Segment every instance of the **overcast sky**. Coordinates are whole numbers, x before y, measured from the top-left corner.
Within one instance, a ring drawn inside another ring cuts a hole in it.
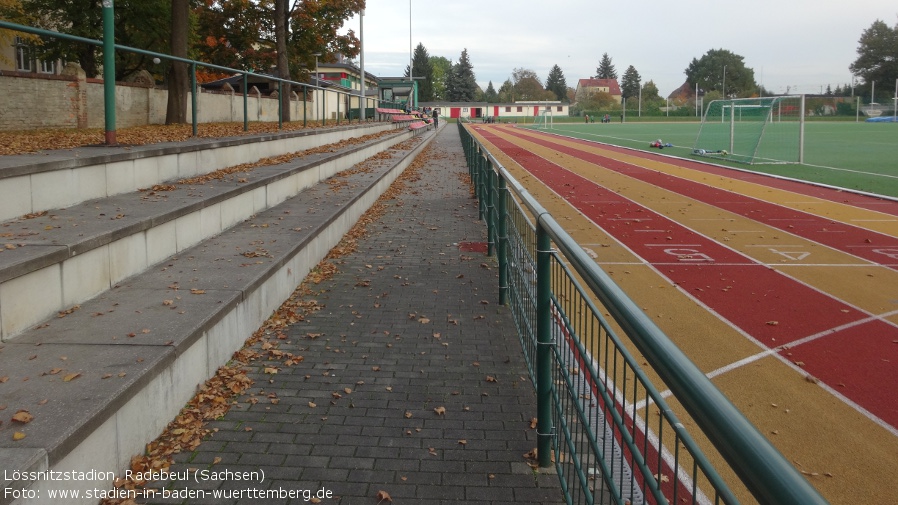
[[[849,2],[821,2],[817,0],[758,0],[738,3],[739,8],[725,1],[680,0],[676,2],[646,1],[629,3],[592,0],[518,1],[478,0],[367,0],[364,22],[365,71],[380,77],[403,75],[410,58],[410,48],[422,43],[431,56],[442,56],[456,62],[466,47],[478,83],[484,90],[491,80],[497,90],[516,67],[534,70],[544,84],[552,65],[559,64],[569,87],[575,88],[579,79],[593,76],[604,52],[610,56],[620,78],[631,64],[645,81],[653,80],[664,97],[685,82],[684,71],[693,58],[699,58],[712,49],[725,49],[744,57],[744,64],[755,71],[755,80],[774,92],[812,93],[852,82],[849,66],[856,59],[858,42],[863,31],[879,18],[892,28],[898,24],[898,4],[893,0],[853,0]],[[359,33],[359,16],[348,20],[345,27]]]

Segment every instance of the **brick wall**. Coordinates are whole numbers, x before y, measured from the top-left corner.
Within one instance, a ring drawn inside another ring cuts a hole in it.
[[[67,69],[62,76],[28,73],[0,72],[0,130],[22,130],[46,128],[105,128],[104,86],[101,80],[86,78],[76,65]],[[128,83],[116,83],[116,129],[151,124],[164,124],[167,106],[167,90]],[[199,122],[243,122],[243,95],[228,93],[201,93],[198,98],[197,115]],[[247,114],[249,121],[278,121],[278,99],[250,92],[247,101]],[[294,120],[302,120],[305,105],[308,120],[313,121],[322,113],[311,102],[306,104],[294,95],[291,114]],[[326,103],[328,117],[336,117],[337,98],[331,94]],[[191,118],[190,98],[188,94],[188,122]],[[345,118],[344,106],[339,113]]]

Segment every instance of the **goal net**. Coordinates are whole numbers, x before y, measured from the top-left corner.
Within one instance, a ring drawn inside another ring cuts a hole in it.
[[[541,129],[551,129],[553,125],[553,116],[550,111],[542,110],[536,117],[534,121],[534,128]]]
[[[713,100],[707,107],[693,149],[693,155],[718,157],[749,164],[766,163],[801,163],[803,156],[803,96],[778,96],[758,98]]]

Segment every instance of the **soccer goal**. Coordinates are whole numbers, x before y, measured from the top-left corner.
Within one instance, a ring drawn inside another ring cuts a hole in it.
[[[693,148],[693,155],[718,157],[749,164],[768,163],[802,163],[804,138],[804,95],[755,98],[714,100],[709,105],[703,117],[700,129]]]
[[[534,128],[539,129],[551,129],[553,125],[553,114],[549,110],[544,110],[539,113],[534,122]]]

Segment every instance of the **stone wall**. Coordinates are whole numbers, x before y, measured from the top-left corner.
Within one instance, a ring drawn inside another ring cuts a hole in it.
[[[0,130],[23,130],[47,128],[105,128],[104,81],[97,79],[88,79],[77,64],[69,63],[60,75],[7,72],[0,73]],[[142,78],[134,82],[116,82],[116,129],[153,124],[164,124],[167,106],[167,90],[155,87]],[[199,123],[220,122],[243,122],[244,97],[231,91],[216,93],[200,92],[197,102],[197,117]],[[253,87],[247,97],[246,110],[249,121],[278,121],[278,101],[276,96],[263,96]],[[304,102],[293,92],[291,115],[294,121],[300,121],[305,117],[311,122],[319,119],[321,112],[313,100],[322,92],[310,93],[311,102]],[[337,103],[345,101],[334,93],[329,93],[325,112],[330,120],[337,117]],[[188,121],[192,121],[191,101],[188,93]],[[339,115],[345,118],[345,106],[341,106]]]

